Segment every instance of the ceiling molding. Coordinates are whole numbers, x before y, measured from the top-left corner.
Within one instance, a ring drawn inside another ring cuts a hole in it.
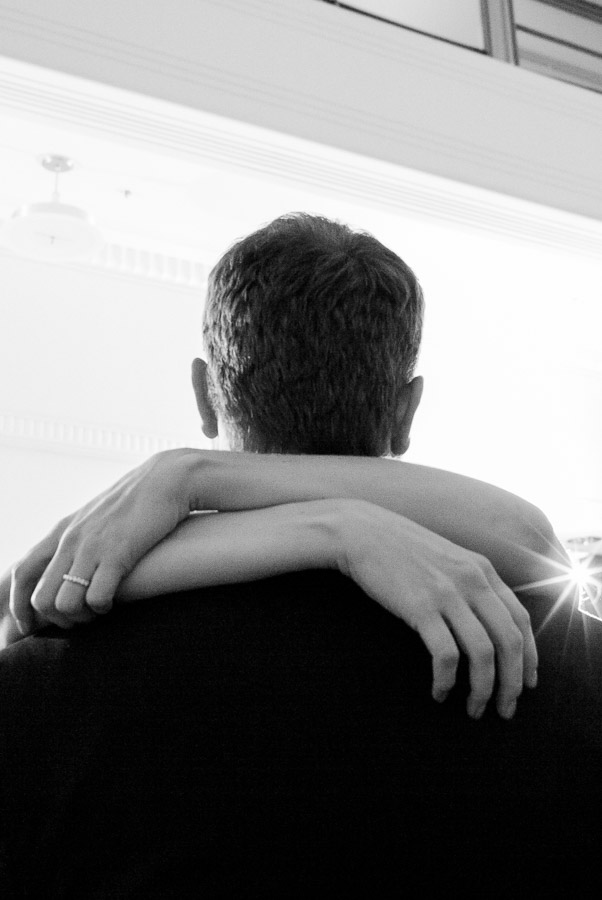
[[[602,222],[450,180],[271,131],[81,79],[13,60],[0,59],[0,114],[24,116],[85,132],[101,139],[122,142],[194,162],[228,168],[246,175],[255,174],[387,211],[403,215],[412,214],[433,222],[449,223],[600,259],[602,255]],[[120,249],[109,252],[103,264],[107,268],[123,266],[129,274],[170,273],[175,264],[155,253],[152,262],[139,251]],[[198,287],[207,277],[198,261],[179,260],[177,279],[187,280],[184,271],[192,272],[190,286]]]
[[[0,0],[0,54],[76,75],[101,87],[102,83],[135,92],[127,116],[116,126],[114,109],[103,124],[121,138],[145,139],[174,152],[215,152],[216,133],[200,135],[185,110],[204,111],[271,129],[268,144],[277,131],[528,200],[602,220],[602,187],[599,170],[602,99],[580,89],[370,18],[333,4],[304,0],[172,0],[168,16],[170,28],[162,27],[166,14],[161,3],[99,5],[90,0],[71,0],[49,5],[43,0]],[[156,96],[177,105],[172,116],[164,115],[163,132],[157,135],[148,119],[130,114]],[[68,91],[67,103],[54,96],[54,114],[69,116],[79,124],[89,122],[92,113]],[[233,161],[250,147],[223,148],[224,161]],[[103,109],[95,109],[101,127]]]
[[[391,28],[389,23],[360,16],[354,9],[325,5],[316,6],[313,0],[202,0],[206,10],[214,7],[215,13],[187,9],[192,27],[205,16],[214,18],[220,11],[227,10],[237,17],[244,17],[249,23],[260,21],[288,31],[298,40],[300,34],[327,41],[331,44],[399,62],[400,39],[408,42],[403,46],[405,62],[418,71],[436,73],[473,86],[473,65],[482,53],[466,55],[465,48],[449,45],[445,48],[437,47],[434,53],[428,52],[431,37],[400,27]],[[52,43],[63,51],[76,51],[108,60],[120,61],[153,73],[174,74],[185,80],[214,79],[227,85],[226,69],[210,65],[200,56],[167,51],[167,41],[160,48],[121,38],[116,33],[108,14],[104,34],[98,29],[87,28],[57,14],[47,15],[51,10],[45,0],[18,0],[0,0],[0,17],[4,33],[47,47]],[[528,102],[535,100],[546,108],[581,121],[590,120],[593,106],[586,94],[550,96],[540,84],[528,81],[512,84],[512,94]],[[480,82],[488,91],[507,96],[508,83],[503,70],[494,65],[480,70]],[[257,87],[276,98],[279,94],[275,83],[256,79]],[[246,77],[239,81],[232,74],[229,86],[246,94],[250,86]]]

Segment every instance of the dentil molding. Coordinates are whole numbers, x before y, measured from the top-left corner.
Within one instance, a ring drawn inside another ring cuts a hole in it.
[[[196,437],[190,434],[164,435],[126,428],[116,425],[103,425],[16,412],[0,411],[0,445],[11,447],[70,453],[130,461],[135,465],[137,461],[158,452],[184,446],[211,446],[211,442],[202,440],[200,434]]]
[[[93,269],[100,270],[121,278],[131,278],[155,281],[174,287],[192,290],[197,297],[205,291],[210,267],[197,261],[114,243],[106,243],[95,260],[81,263],[66,261],[55,263],[48,262],[48,265],[60,265],[88,270]],[[12,255],[12,251],[5,247],[0,246],[0,258]]]

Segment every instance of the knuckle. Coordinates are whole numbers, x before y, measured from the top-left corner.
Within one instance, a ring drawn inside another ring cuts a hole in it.
[[[56,537],[60,538],[70,526],[73,520],[73,516],[66,516],[57,523],[49,534],[47,539],[51,540]]]
[[[472,563],[472,574],[479,585],[483,587],[487,586],[488,589],[491,590],[491,583],[496,579],[497,574],[491,562],[484,556],[477,554]]]
[[[484,643],[479,645],[474,654],[475,661],[482,667],[493,668],[495,661],[495,651],[493,647],[490,643]]]
[[[130,572],[132,567],[124,557],[116,555],[111,560],[111,569],[112,575],[120,580]]]
[[[58,546],[63,550],[69,551],[74,549],[78,542],[78,528],[71,526],[63,533]]]
[[[25,580],[26,565],[24,561],[21,560],[11,567],[11,575],[12,581],[18,584]]]
[[[485,556],[481,556],[479,562],[481,570],[488,578],[497,575],[496,571],[493,565],[489,559]]]
[[[511,636],[508,642],[508,648],[510,653],[514,655],[522,655],[524,650],[524,640],[522,635],[520,631],[516,630]]]
[[[474,552],[471,556],[477,566],[483,571],[488,571],[494,568],[493,567],[488,557],[481,553]]]
[[[437,599],[439,608],[444,612],[448,612],[454,609],[457,603],[457,596],[455,592],[448,589],[443,588],[448,586],[441,584],[442,589],[439,594]]]
[[[41,614],[45,614],[54,608],[54,604],[52,600],[41,592],[38,592],[33,595],[30,602],[32,607]]]
[[[529,612],[521,604],[516,612],[516,619],[520,628],[522,632],[526,632],[530,631],[531,627],[531,618]]]
[[[500,653],[505,657],[509,657],[522,656],[524,652],[525,646],[523,635],[517,627],[513,627],[505,632],[497,642]]]
[[[96,557],[100,554],[102,547],[100,539],[95,535],[93,536],[87,536],[80,540],[78,550],[86,557]]]
[[[12,595],[9,601],[9,611],[13,617],[19,619],[24,608],[30,604],[24,604],[22,599]]]

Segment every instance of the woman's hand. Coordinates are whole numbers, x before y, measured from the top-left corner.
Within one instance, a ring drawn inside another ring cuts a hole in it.
[[[10,591],[10,611],[22,635],[27,635],[41,625],[51,623],[64,627],[87,622],[110,610],[119,584],[152,547],[174,529],[190,512],[188,473],[184,463],[191,453],[184,449],[156,454],[76,512],[62,520],[13,567]],[[66,573],[91,582],[87,589],[80,584],[62,580]]]
[[[486,558],[458,546],[409,520],[369,503],[353,501],[353,514],[341,520],[342,550],[339,560],[339,569],[351,578],[370,596],[418,632],[433,658],[433,697],[442,702],[454,685],[460,653],[464,652],[469,659],[471,691],[467,706],[469,715],[479,719],[493,693],[496,668],[498,680],[497,709],[501,716],[511,719],[524,684],[534,688],[537,680],[537,652],[529,616],[514,594],[501,580]]]
[[[174,533],[154,547],[125,579],[120,590],[123,599],[129,602],[158,594],[221,583],[241,582],[309,568],[337,568],[352,579],[371,597],[418,632],[433,658],[433,698],[443,700],[455,683],[458,661],[462,651],[469,658],[471,690],[467,712],[478,719],[493,694],[496,671],[498,679],[497,709],[503,717],[511,718],[524,685],[536,685],[537,653],[528,615],[485,558],[462,548],[403,517],[368,502],[352,500],[318,500],[244,512],[194,516],[179,525]],[[73,593],[77,600],[71,612],[62,615],[75,623],[84,608],[85,589],[74,584]]]

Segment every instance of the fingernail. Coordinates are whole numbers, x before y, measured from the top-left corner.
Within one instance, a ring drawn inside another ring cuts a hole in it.
[[[537,686],[538,678],[538,674],[535,670],[527,679],[526,683],[529,688],[534,688]]]
[[[97,614],[102,615],[108,614],[111,610],[113,604],[111,603],[107,605],[96,605],[90,606],[91,611]]]
[[[516,711],[517,705],[516,701],[512,701],[504,706],[500,712],[500,714],[503,718],[508,719],[512,718]]]
[[[480,719],[483,715],[487,704],[478,705],[473,703],[469,705],[468,712],[471,717],[475,719]]]
[[[433,699],[439,703],[443,703],[449,695],[449,691],[441,690],[433,692]]]

